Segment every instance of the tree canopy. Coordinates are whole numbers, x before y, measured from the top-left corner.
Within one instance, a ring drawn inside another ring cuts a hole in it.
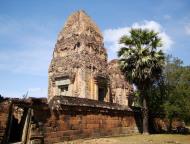
[[[135,84],[140,91],[140,97],[142,98],[143,104],[143,131],[144,133],[148,133],[148,107],[147,103],[148,95],[149,90],[152,84],[159,79],[160,79],[164,65],[165,56],[162,50],[157,50],[159,49],[157,48],[162,46],[161,40],[158,35],[159,34],[153,31],[154,30],[142,29],[131,29],[130,32],[130,36],[126,35],[122,37],[121,36],[120,43],[121,44],[125,45],[119,50],[118,54],[120,61],[121,70],[122,70],[125,76],[131,83]]]
[[[180,59],[176,58],[172,58],[170,55],[167,60],[167,63],[165,71],[166,82],[165,84],[168,88],[167,97],[163,105],[164,105],[164,109],[168,118],[171,119],[176,118],[176,117],[187,122],[189,122],[190,116],[190,67],[186,66],[183,66],[183,62]]]

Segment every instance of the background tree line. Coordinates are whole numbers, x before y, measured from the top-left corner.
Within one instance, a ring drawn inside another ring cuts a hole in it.
[[[178,58],[173,57],[169,54],[166,58],[166,65],[163,72],[163,75],[158,82],[155,83],[151,88],[151,92],[149,96],[150,98],[149,104],[152,112],[163,113],[165,113],[167,117],[172,123],[173,118],[178,118],[185,122],[186,124],[190,124],[190,68],[189,66],[185,66],[183,65],[183,61]]]
[[[151,114],[164,115],[169,119],[171,123],[174,118],[178,118],[183,121],[189,124],[190,118],[190,66],[183,66],[183,63],[180,59],[172,57],[171,55],[166,56],[163,52],[159,47],[162,47],[162,41],[158,34],[152,30],[144,29],[131,29],[129,35],[124,35],[122,38],[121,36],[120,43],[124,46],[119,49],[118,55],[120,62],[120,66],[127,80],[133,84],[137,87],[137,91],[135,93],[135,105],[141,108],[143,119],[143,133],[148,133],[148,125],[149,127],[148,119]]]

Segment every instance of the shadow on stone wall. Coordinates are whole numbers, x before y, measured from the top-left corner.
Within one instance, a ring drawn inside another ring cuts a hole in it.
[[[142,118],[141,109],[137,107],[130,107],[132,108],[134,112],[134,116],[135,120],[139,133],[143,133],[143,129]]]

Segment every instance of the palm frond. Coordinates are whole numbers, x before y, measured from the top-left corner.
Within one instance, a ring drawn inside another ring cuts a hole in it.
[[[134,83],[138,85],[148,81],[153,81],[159,77],[162,70],[164,66],[165,57],[163,52],[161,50],[157,51],[157,47],[159,47],[162,45],[161,40],[158,36],[158,33],[151,31],[147,29],[144,30],[140,29],[131,29],[130,32],[130,36],[123,36],[120,40],[120,44],[124,44],[126,46],[119,49],[121,50],[118,51],[118,55],[120,59],[120,65],[122,70],[125,74],[126,78],[130,79]]]

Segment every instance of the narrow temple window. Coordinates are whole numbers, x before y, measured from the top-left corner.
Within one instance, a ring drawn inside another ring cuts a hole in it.
[[[56,85],[56,95],[69,96],[70,92],[69,94],[69,86],[71,82],[69,78],[67,77],[60,77],[62,78],[57,78],[55,83]]]
[[[70,85],[61,85],[59,86],[60,94],[61,95],[62,95],[66,96],[68,91],[68,86]]]
[[[68,91],[68,85],[64,85],[60,86],[60,88],[61,92],[65,92]]]

